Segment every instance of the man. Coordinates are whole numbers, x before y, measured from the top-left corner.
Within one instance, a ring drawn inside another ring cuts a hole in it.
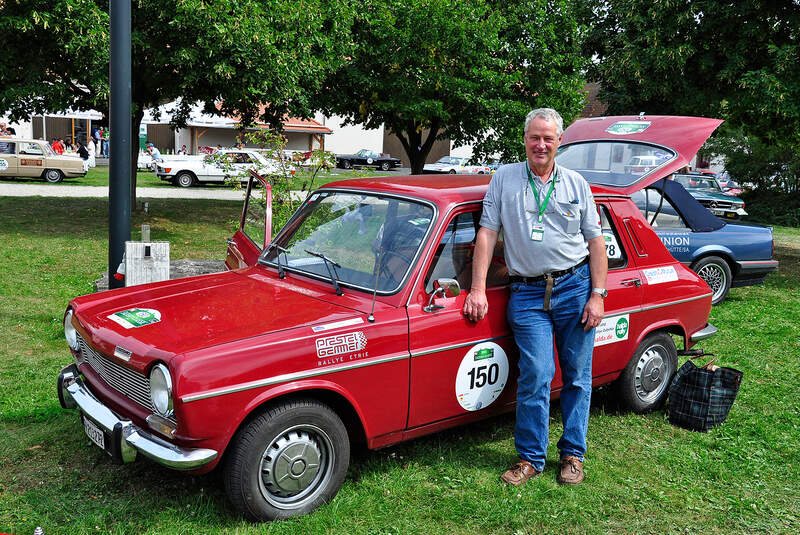
[[[474,254],[472,286],[463,310],[468,319],[479,321],[487,314],[488,304],[485,293],[486,274],[500,230],[504,232],[504,255],[510,273],[511,287],[507,316],[520,352],[515,439],[519,461],[501,475],[502,480],[513,485],[521,485],[544,470],[548,440],[550,386],[555,370],[553,347],[555,341],[562,374],[561,406],[564,431],[558,443],[560,454],[558,482],[562,484],[579,484],[584,478],[583,469],[592,380],[591,365],[595,328],[603,318],[606,292],[607,260],[598,214],[589,185],[580,174],[554,164],[563,131],[563,120],[555,110],[541,107],[527,114],[524,132],[527,161],[500,167],[493,177],[486,195]]]

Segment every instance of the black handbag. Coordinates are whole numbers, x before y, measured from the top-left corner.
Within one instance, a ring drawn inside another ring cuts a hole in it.
[[[691,360],[703,355],[696,355],[683,364],[670,383],[667,408],[670,423],[689,430],[704,432],[721,423],[726,419],[738,392],[743,374],[741,371],[732,368],[715,366],[713,358],[706,366],[698,367]]]

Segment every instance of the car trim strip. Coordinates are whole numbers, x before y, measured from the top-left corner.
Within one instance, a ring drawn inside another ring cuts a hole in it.
[[[210,398],[281,383],[340,372],[363,367],[372,366],[409,358],[409,353],[402,353],[372,360],[359,362],[333,367],[297,372],[275,376],[223,388],[181,396],[181,402],[186,403]]]
[[[471,341],[437,348],[415,352],[411,354],[412,358],[423,356],[434,353],[441,352],[482,343],[495,341],[508,338],[513,338],[512,334]]]

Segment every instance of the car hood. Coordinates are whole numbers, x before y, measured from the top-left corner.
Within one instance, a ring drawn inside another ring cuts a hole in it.
[[[692,195],[697,198],[717,200],[721,201],[737,203],[744,203],[741,199],[722,193],[718,191],[705,189],[693,189],[695,188],[686,190]]]
[[[113,353],[114,346],[120,345],[138,355],[175,355],[268,333],[304,326],[344,320],[360,313],[356,308],[362,302],[339,297],[344,304],[332,303],[331,299],[337,297],[332,290],[328,293],[311,289],[279,279],[257,266],[238,270],[136,286],[78,297],[72,300],[71,305],[80,324],[95,345]],[[128,320],[137,321],[136,311],[143,311],[142,326],[133,326]]]
[[[705,141],[723,121],[718,119],[682,116],[610,116],[577,120],[564,131],[561,146],[565,148],[573,144],[597,141],[610,141],[637,142],[659,147],[667,147],[676,153],[676,157],[665,165],[651,172],[642,174],[633,184],[618,186],[592,181],[602,192],[628,194],[642,189],[688,165]]]

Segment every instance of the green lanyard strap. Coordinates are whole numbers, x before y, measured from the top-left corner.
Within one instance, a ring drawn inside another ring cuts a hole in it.
[[[538,192],[531,173],[529,165],[526,163],[527,176],[539,208],[538,222],[541,223],[543,220],[543,214],[544,214],[549,202],[551,194],[554,189],[554,185],[557,179],[555,165],[553,168],[553,174],[548,192],[546,194],[543,205],[540,200]]]

